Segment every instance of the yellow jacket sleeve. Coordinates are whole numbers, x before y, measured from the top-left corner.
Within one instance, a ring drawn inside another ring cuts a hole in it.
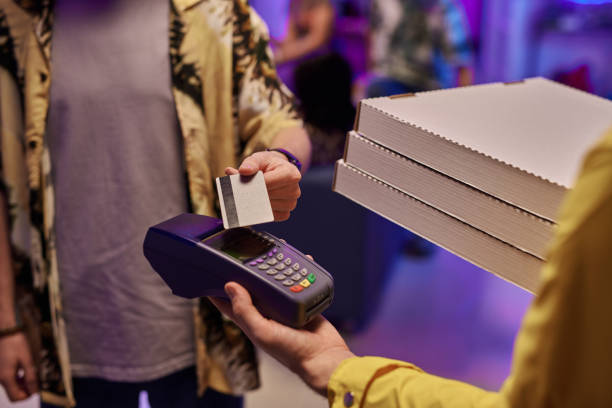
[[[578,180],[562,206],[557,231],[549,252],[548,261],[542,271],[542,285],[526,315],[516,341],[511,374],[499,392],[488,392],[466,384],[429,375],[409,363],[374,357],[357,357],[346,360],[336,369],[328,385],[329,404],[333,407],[494,407],[612,407],[612,140],[612,129],[586,157]]]
[[[498,395],[461,382],[438,377],[428,374],[411,364],[405,362],[378,357],[355,357],[346,360],[337,368],[328,386],[328,399],[331,407],[338,408],[347,406],[380,408],[399,407],[442,407],[451,406],[470,407],[474,406],[483,407],[497,407]]]

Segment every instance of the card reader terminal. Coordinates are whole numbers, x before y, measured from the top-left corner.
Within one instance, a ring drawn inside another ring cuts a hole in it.
[[[248,227],[243,227],[224,230],[222,221],[216,218],[193,214],[182,214],[149,228],[143,246],[145,256],[156,271],[176,295],[188,298],[207,296],[227,297],[223,289],[226,282],[235,280],[249,291],[258,310],[265,316],[293,327],[302,327],[329,306],[333,297],[333,278],[327,271],[296,249],[268,233],[256,231]]]

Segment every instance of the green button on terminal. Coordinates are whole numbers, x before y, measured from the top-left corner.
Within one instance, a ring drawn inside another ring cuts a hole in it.
[[[307,278],[310,283],[314,283],[316,279],[316,277],[314,273],[310,273],[307,277]]]

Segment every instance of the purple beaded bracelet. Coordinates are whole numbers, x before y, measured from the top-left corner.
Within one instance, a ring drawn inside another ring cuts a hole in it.
[[[288,151],[284,149],[280,148],[267,148],[266,151],[276,151],[286,156],[289,162],[296,166],[299,171],[301,171],[302,164],[301,163],[298,158]]]

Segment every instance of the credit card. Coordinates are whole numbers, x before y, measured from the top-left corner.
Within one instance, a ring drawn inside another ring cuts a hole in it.
[[[216,178],[216,183],[222,215],[223,224],[225,229],[252,225],[274,221],[274,217],[265,183],[264,177],[262,172],[258,171],[254,176],[242,176],[238,174]]]

